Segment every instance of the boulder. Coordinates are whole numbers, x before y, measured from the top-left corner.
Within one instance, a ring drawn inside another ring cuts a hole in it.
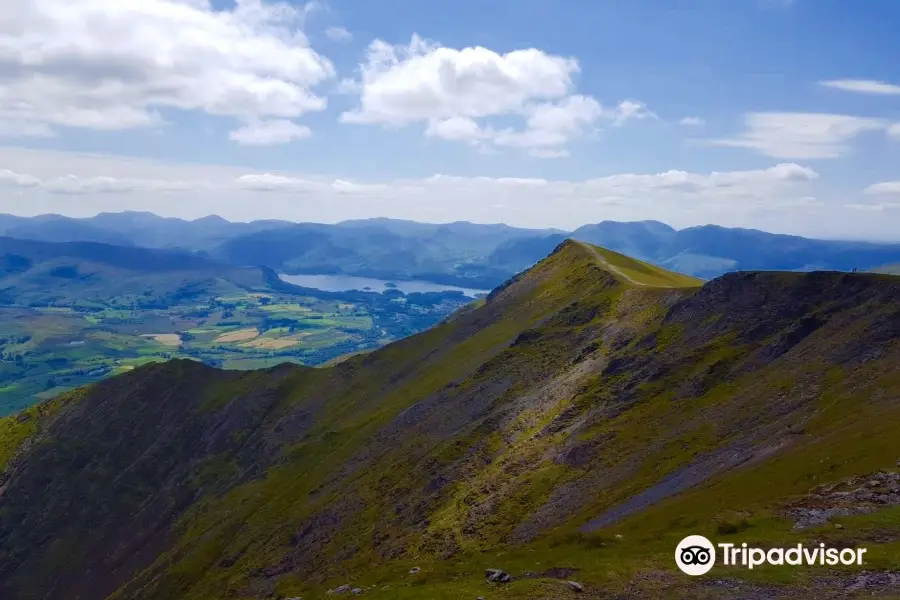
[[[511,575],[500,569],[486,569],[486,577],[488,581],[495,583],[509,583],[512,579]]]

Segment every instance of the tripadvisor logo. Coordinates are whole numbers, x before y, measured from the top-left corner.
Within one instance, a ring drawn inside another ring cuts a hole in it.
[[[676,549],[675,556],[676,563],[681,570],[689,575],[695,576],[702,575],[708,572],[715,563],[715,548],[712,543],[705,537],[698,535],[690,535],[682,540],[678,545]]]
[[[751,547],[747,544],[721,543],[715,545],[707,538],[697,535],[690,535],[682,540],[675,549],[675,563],[687,575],[698,576],[709,572],[716,563],[717,546],[721,556],[719,564],[727,566],[742,566],[749,569],[766,564],[795,566],[808,565],[862,565],[866,548],[827,548],[823,542],[813,547],[806,547],[802,544],[786,548],[779,547],[766,549]]]

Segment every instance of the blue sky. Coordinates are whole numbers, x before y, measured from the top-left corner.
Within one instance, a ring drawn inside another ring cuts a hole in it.
[[[287,5],[248,0],[210,5],[206,0],[75,0],[13,0],[0,9],[0,112],[0,211],[21,214],[56,212],[84,217],[102,210],[147,210],[191,219],[211,212],[242,221],[258,217],[326,221],[377,215],[435,221],[466,220],[570,228],[586,222],[656,218],[680,227],[710,222],[829,237],[900,239],[891,225],[900,215],[900,67],[896,32],[900,4],[887,0],[850,3],[837,0],[698,0],[693,2],[604,0],[382,1],[337,0]]]

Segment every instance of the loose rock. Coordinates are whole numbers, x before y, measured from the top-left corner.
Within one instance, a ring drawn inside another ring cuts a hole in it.
[[[343,594],[349,592],[351,589],[350,585],[345,584],[333,589],[326,592],[329,595],[334,595]]]
[[[571,589],[576,592],[581,593],[584,591],[584,586],[578,582],[574,581],[566,581],[566,585]]]
[[[786,515],[794,520],[794,529],[804,529],[808,527],[825,525],[832,517],[850,516],[870,513],[884,506],[900,506],[900,473],[881,471],[873,474],[848,478],[837,482],[821,485],[813,489],[807,496],[786,505]]]
[[[496,583],[509,583],[512,579],[511,575],[500,569],[486,569],[486,576],[488,581]]]

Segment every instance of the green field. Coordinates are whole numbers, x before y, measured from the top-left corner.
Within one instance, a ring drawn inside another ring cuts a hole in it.
[[[275,292],[245,292],[218,296],[194,297],[166,308],[126,308],[131,298],[115,297],[102,305],[95,300],[87,307],[72,299],[72,306],[34,307],[22,306],[0,307],[0,415],[9,414],[65,391],[131,369],[141,364],[178,358],[192,358],[226,369],[259,369],[287,362],[317,365],[351,353],[368,350],[428,326],[462,305],[462,300],[445,301],[429,306],[407,306],[405,298],[387,300],[370,294],[364,303]]]

